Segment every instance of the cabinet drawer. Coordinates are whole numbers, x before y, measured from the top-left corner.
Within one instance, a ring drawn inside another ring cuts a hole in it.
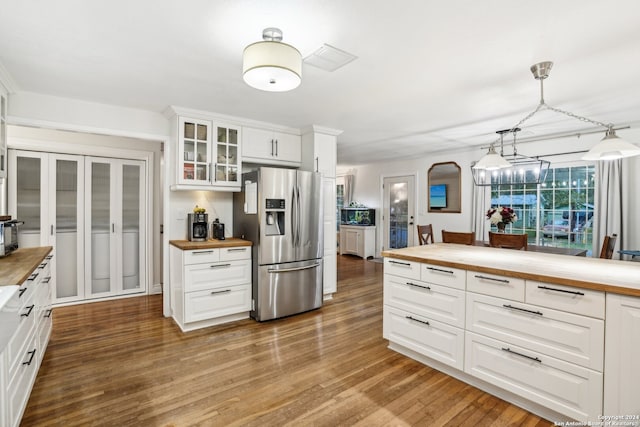
[[[558,412],[576,420],[595,420],[602,412],[602,391],[603,377],[602,373],[534,352],[524,348],[467,332],[465,347],[465,372]]]
[[[14,369],[15,366],[22,362],[20,359],[25,352],[32,349],[26,349],[33,336],[36,322],[36,306],[33,297],[26,301],[26,304],[17,312],[20,317],[20,322],[8,344],[6,349],[8,360],[8,364],[10,372]]]
[[[251,246],[242,246],[242,247],[220,248],[220,261],[227,261],[236,260],[251,259]]]
[[[605,292],[560,285],[544,283],[535,281],[526,281],[526,289],[525,302],[587,316],[604,319],[605,309]]]
[[[186,294],[185,299],[185,322],[193,322],[249,311],[251,310],[251,284],[238,286],[231,286],[212,291],[211,290],[194,292]]]
[[[384,305],[383,337],[393,342],[408,348],[433,359],[462,370],[463,366],[464,338],[464,330],[439,322],[435,320],[391,307]]]
[[[525,283],[524,279],[515,278],[471,271],[467,271],[467,290],[483,294],[495,296],[501,298],[505,298],[517,301],[524,302],[525,288]]]
[[[221,288],[231,286],[251,283],[251,261],[247,260],[241,260],[206,264],[197,264],[185,266],[185,291],[188,292]]]
[[[417,262],[409,261],[398,259],[390,258],[386,257],[384,260],[384,273],[398,276],[416,280],[420,280],[420,276],[421,264]]]
[[[465,289],[466,275],[466,271],[461,269],[439,266],[438,265],[422,264],[421,273],[421,280],[425,282],[447,286],[458,289],[463,290]]]
[[[38,365],[37,361],[39,356],[36,348],[36,352],[31,359],[31,354],[27,354],[21,359],[20,363],[16,368],[15,372],[10,372],[10,377],[13,376],[7,387],[9,420],[16,423],[16,426],[20,424],[20,420],[27,404],[32,385],[34,381],[38,369]],[[33,351],[35,348],[34,340],[29,340],[29,351]],[[22,364],[31,360],[31,364]]]
[[[400,278],[396,276],[384,274],[384,304],[436,320],[461,328],[465,327],[465,292],[463,291],[420,281]]]
[[[604,346],[604,322],[601,320],[526,304],[475,294],[467,293],[467,316],[466,329],[478,333],[516,345],[522,346],[537,352],[599,371],[603,370]]]
[[[187,265],[193,264],[204,263],[218,262],[220,259],[220,249],[204,249],[200,250],[196,250],[184,251],[184,264]]]

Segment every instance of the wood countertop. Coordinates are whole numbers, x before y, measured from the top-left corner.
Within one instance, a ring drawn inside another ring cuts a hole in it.
[[[252,242],[238,238],[232,238],[234,237],[223,240],[211,239],[206,241],[198,242],[194,242],[186,240],[172,240],[168,243],[182,250],[188,250],[209,249],[244,246],[252,246]]]
[[[0,258],[0,286],[15,285],[21,285],[42,262],[44,259],[52,250],[52,246],[45,246],[47,247],[20,248],[9,255],[5,257]]]
[[[435,244],[383,251],[381,256],[411,261],[422,262],[462,269],[539,281],[640,297],[640,262],[624,261],[540,253],[507,249],[440,243]]]

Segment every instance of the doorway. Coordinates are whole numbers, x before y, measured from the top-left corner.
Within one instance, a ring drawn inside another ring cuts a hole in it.
[[[383,177],[383,250],[388,249],[405,248],[403,247],[414,246],[414,234],[413,230],[414,226],[415,186],[415,175]]]

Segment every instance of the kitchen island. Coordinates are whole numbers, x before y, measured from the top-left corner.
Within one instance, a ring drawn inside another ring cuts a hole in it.
[[[640,401],[635,390],[640,380],[640,363],[634,355],[640,354],[640,319],[640,265],[631,262],[577,257],[443,243],[384,251],[384,314],[383,337],[388,339],[390,348],[553,421],[598,421],[601,415],[624,415],[640,426]]]

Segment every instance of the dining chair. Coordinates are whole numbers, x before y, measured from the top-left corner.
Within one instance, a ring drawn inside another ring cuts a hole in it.
[[[434,243],[433,231],[432,224],[427,224],[429,225],[417,225],[418,234],[419,240],[419,244],[421,245],[425,245],[429,243],[429,239],[432,244]]]
[[[615,245],[617,238],[617,234],[613,234],[610,236],[605,235],[600,255],[600,258],[607,259],[612,259],[613,254]]]
[[[504,248],[520,250],[527,250],[527,242],[528,234],[517,234],[499,233],[489,232],[489,245],[492,247]]]
[[[452,243],[470,245],[474,245],[475,241],[475,232],[454,232],[450,231],[442,230],[442,243]]]

